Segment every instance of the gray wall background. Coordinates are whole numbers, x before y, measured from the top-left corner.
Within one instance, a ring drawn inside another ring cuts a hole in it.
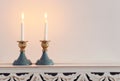
[[[20,16],[22,11],[24,11],[25,15],[25,40],[29,40],[28,45],[26,49],[26,55],[32,62],[36,62],[40,57],[42,53],[42,51],[39,40],[43,40],[44,22],[44,12],[48,13],[49,30],[49,34],[48,36],[51,41],[50,43],[49,52],[48,50],[49,57],[53,59],[55,63],[119,63],[120,61],[120,0],[0,0],[0,63],[12,63],[18,57],[19,53],[19,49],[16,41],[20,40],[20,23],[21,21]]]

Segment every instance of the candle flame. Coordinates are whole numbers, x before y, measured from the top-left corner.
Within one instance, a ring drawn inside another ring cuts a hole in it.
[[[47,13],[45,13],[44,16],[47,20]]]
[[[24,19],[24,12],[22,12],[21,14],[22,22]]]
[[[45,23],[47,23],[47,13],[44,14],[45,19]]]

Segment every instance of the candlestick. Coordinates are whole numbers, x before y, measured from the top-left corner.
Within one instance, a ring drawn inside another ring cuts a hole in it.
[[[47,17],[47,13],[44,14],[45,19],[45,23],[44,34],[44,40],[48,40],[48,24]]]
[[[49,45],[49,42],[51,41],[41,40],[41,45],[43,49],[43,53],[41,57],[36,63],[36,65],[53,65],[54,64],[52,60],[50,59],[49,58],[47,54],[47,49]]]
[[[21,22],[21,41],[24,41],[24,13],[22,11],[21,17],[22,21]]]
[[[29,41],[18,41],[19,44],[18,45],[20,49],[20,54],[18,58],[18,59],[13,62],[13,65],[31,65],[32,64],[31,61],[26,58],[25,53],[25,47],[28,45],[26,43]]]

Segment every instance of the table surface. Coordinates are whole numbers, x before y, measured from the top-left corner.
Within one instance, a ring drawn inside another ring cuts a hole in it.
[[[28,65],[13,65],[9,63],[2,63],[4,64],[0,64],[0,68],[15,68],[19,67],[23,68],[21,67],[25,68],[30,67],[28,68],[32,67],[30,68],[35,67],[37,67],[35,68],[40,67],[120,67],[120,63],[56,63],[53,65],[34,65],[36,64]]]
[[[34,65],[36,64],[28,65],[20,65],[4,64],[0,64],[0,70],[1,74],[3,71],[3,73],[8,72],[119,72],[120,70],[120,63],[56,63],[53,65]]]
[[[76,81],[89,81],[87,77],[91,78],[90,79],[90,80],[95,81],[101,81],[103,80],[108,81],[110,79],[112,81],[120,81],[120,63],[55,63],[55,65],[34,65],[36,64],[30,65],[20,65],[14,66],[11,64],[0,64],[0,78],[2,81],[6,81],[7,78],[8,80],[12,78],[15,79],[13,78],[17,77],[17,79],[16,81],[18,81],[18,80],[19,79],[24,79],[24,81],[28,81],[25,79],[30,79],[30,76],[34,76],[33,77],[31,81],[36,80],[34,81],[38,81],[40,78],[40,76],[45,77],[46,81],[50,78],[50,80],[52,80],[51,77],[54,79],[54,78],[58,78],[59,80],[57,81],[61,81],[61,79],[67,81],[72,80],[70,81],[74,81],[79,75],[79,79]],[[52,74],[56,74],[55,76],[51,76]],[[111,75],[111,73],[115,74],[116,75]],[[70,75],[65,75],[65,74],[69,74]],[[9,76],[6,76],[7,75]],[[114,79],[116,80],[113,80]],[[22,80],[20,80],[19,81],[20,81]]]

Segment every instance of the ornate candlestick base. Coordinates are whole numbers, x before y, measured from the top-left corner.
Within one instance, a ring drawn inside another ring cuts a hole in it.
[[[36,63],[36,65],[53,65],[54,64],[52,60],[50,59],[49,58],[47,54],[47,49],[49,45],[49,43],[48,45],[49,41],[43,40],[41,41],[41,45],[43,49],[43,53],[41,57]]]
[[[18,41],[19,44],[18,45],[20,48],[20,54],[17,60],[14,61],[13,65],[31,65],[32,64],[31,61],[26,58],[25,53],[25,48],[27,44],[26,45],[27,41]]]

